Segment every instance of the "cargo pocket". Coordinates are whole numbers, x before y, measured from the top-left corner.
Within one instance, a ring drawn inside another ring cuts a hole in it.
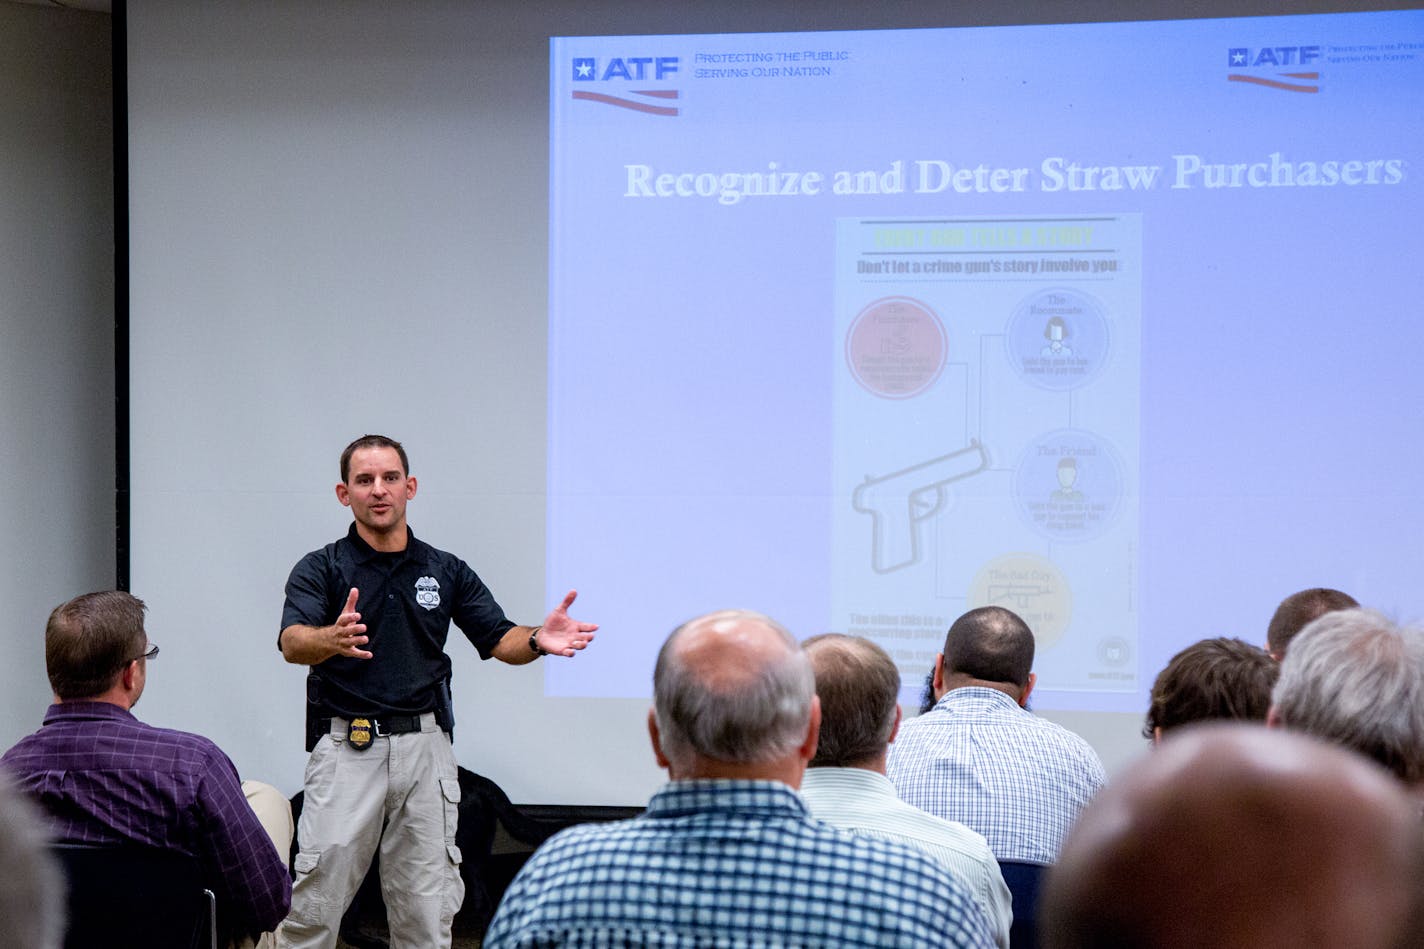
[[[462,855],[456,841],[461,793],[458,778],[441,778],[440,785],[445,818],[444,823],[445,846],[447,861],[446,884],[442,906],[442,923],[448,927],[464,900],[465,887],[461,872]]]
[[[320,925],[325,917],[324,911],[327,901],[320,875],[315,873],[320,863],[321,851],[298,851],[292,865],[294,871],[293,896],[289,918],[291,924]]]

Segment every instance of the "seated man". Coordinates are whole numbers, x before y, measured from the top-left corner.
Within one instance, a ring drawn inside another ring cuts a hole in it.
[[[887,773],[902,800],[945,819],[961,822],[985,837],[997,860],[1053,864],[1063,839],[1079,812],[1106,780],[1100,757],[1082,738],[1029,712],[1025,707],[1037,678],[1031,673],[1035,644],[1032,632],[1019,616],[1002,607],[982,607],[963,614],[950,628],[931,677],[935,706],[904,725],[890,751]]]
[[[1143,736],[1158,744],[1166,731],[1200,720],[1217,719],[1265,720],[1271,701],[1271,692],[1279,673],[1279,665],[1268,653],[1239,639],[1220,637],[1200,641],[1178,652],[1158,675],[1152,687],[1150,705],[1143,731]]]
[[[1278,662],[1283,660],[1292,639],[1307,625],[1327,613],[1354,608],[1360,605],[1353,597],[1341,591],[1328,588],[1310,588],[1290,595],[1279,604],[1268,625],[1266,648],[1270,655]]]
[[[1376,611],[1354,609],[1327,613],[1302,630],[1282,663],[1267,719],[1268,725],[1301,731],[1360,752],[1396,774],[1409,785],[1424,788],[1424,627],[1401,627]]]
[[[897,700],[901,681],[896,665],[880,646],[864,638],[832,634],[810,638],[802,645],[812,664],[821,711],[821,727],[817,750],[799,788],[814,817],[857,834],[905,842],[922,848],[963,879],[986,914],[998,946],[1007,949],[1013,917],[1011,895],[998,864],[983,837],[959,823],[944,820],[900,801],[884,772],[890,743],[894,741],[902,717]]]
[[[51,836],[58,842],[105,845],[129,844],[176,850],[197,859],[204,885],[217,895],[219,918],[227,934],[250,937],[273,930],[289,910],[291,886],[285,860],[247,801],[233,764],[217,746],[202,736],[144,725],[130,711],[145,690],[147,663],[158,654],[143,630],[144,603],[125,592],[101,592],[82,595],[54,609],[45,632],[47,673],[56,698],[39,731],[21,740],[0,759],[2,765],[46,812]]]
[[[1424,840],[1420,833],[1418,804],[1389,776],[1363,759],[1317,740],[1247,724],[1218,722],[1190,726],[1135,763],[1086,808],[1049,875],[1039,912],[1044,949],[1097,949],[1111,945],[1161,949],[1262,949],[1266,947],[1350,947],[1354,949],[1398,949],[1419,944],[1418,922],[1424,909]]]
[[[982,912],[962,882],[921,850],[899,843],[851,835],[812,819],[795,790],[818,741],[819,709],[808,659],[785,629],[761,614],[726,610],[696,619],[676,629],[661,649],[654,674],[655,707],[648,716],[654,755],[672,781],[653,796],[644,815],[629,821],[573,827],[540,847],[509,887],[483,943],[486,949],[565,945],[650,946],[993,946]]]

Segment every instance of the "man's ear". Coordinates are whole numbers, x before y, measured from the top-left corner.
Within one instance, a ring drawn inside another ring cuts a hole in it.
[[[944,654],[941,652],[936,654],[932,680],[932,693],[937,702],[945,693]]]
[[[670,762],[663,752],[661,746],[659,730],[657,724],[655,710],[650,708],[648,714],[648,726],[650,738],[657,764],[661,768],[670,770]]]
[[[1284,727],[1284,722],[1276,706],[1271,705],[1268,709],[1264,725],[1268,728],[1276,729]]]
[[[411,499],[415,497],[417,489],[417,480],[413,475],[406,478],[407,494],[407,499]]]
[[[898,734],[902,720],[902,709],[898,703],[896,706],[893,726],[886,744],[892,744],[895,740]]]
[[[351,502],[350,493],[345,483],[338,483],[335,487],[335,493],[340,503],[344,506],[350,507]]]
[[[1026,708],[1030,695],[1036,684],[1036,674],[1031,672],[1018,700],[1019,705]]]
[[[821,710],[819,696],[813,694],[810,710],[807,733],[799,752],[800,757],[807,762],[814,758],[818,746],[821,717]]]

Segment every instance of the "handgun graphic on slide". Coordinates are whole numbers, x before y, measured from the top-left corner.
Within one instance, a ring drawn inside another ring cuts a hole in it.
[[[984,470],[988,465],[987,455],[978,441],[972,439],[968,447],[879,477],[868,477],[855,490],[852,496],[853,509],[872,516],[872,567],[878,573],[888,573],[920,561],[920,540],[924,523],[942,509],[946,500],[946,485]]]

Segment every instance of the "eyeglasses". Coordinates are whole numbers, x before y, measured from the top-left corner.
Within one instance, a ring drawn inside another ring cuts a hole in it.
[[[142,654],[129,661],[148,660],[153,660],[159,653],[159,648],[156,644],[149,643],[149,648]]]

